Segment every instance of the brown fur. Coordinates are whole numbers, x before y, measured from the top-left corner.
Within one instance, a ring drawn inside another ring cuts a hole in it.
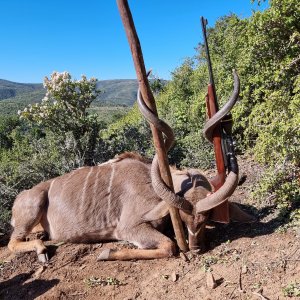
[[[99,259],[146,259],[168,257],[175,254],[175,244],[167,237],[161,233],[163,228],[168,228],[169,224],[165,217],[168,213],[168,205],[159,198],[155,193],[152,186],[149,161],[137,154],[131,153],[124,153],[117,158],[98,166],[81,168],[61,176],[39,184],[29,190],[21,192],[15,200],[12,211],[12,224],[14,228],[8,247],[13,252],[35,251],[40,255],[48,251],[41,240],[23,242],[27,235],[33,231],[44,229],[52,240],[75,242],[97,242],[105,240],[127,240],[143,250],[129,249],[116,252],[106,251]],[[172,176],[176,192],[184,191],[186,197],[193,205],[211,191],[208,181],[197,171],[179,172],[172,170]],[[198,236],[201,236],[201,228],[205,225],[206,215],[188,215],[181,212],[181,216],[193,236],[191,240],[192,246],[197,244]]]
[[[120,161],[124,159],[132,159],[137,160],[146,164],[151,164],[151,160],[145,157],[144,157],[137,153],[133,152],[125,152],[121,154],[120,154],[115,157],[116,161],[116,162]]]

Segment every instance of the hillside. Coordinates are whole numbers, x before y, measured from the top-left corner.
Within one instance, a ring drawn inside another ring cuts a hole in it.
[[[45,96],[45,91],[42,84],[18,83],[0,79],[0,114],[7,115],[15,114],[19,109],[22,110],[29,104],[39,102]],[[94,106],[132,106],[136,99],[137,87],[137,81],[133,79],[122,79],[118,80],[106,80],[98,82],[97,86],[102,92],[94,103]]]
[[[95,105],[112,105],[110,104],[119,105],[132,106],[136,100],[138,85],[137,81],[133,79],[124,79],[118,80],[104,80],[98,82],[97,86],[102,92],[96,101]]]
[[[20,83],[13,82],[1,79],[0,80],[0,100],[10,98],[24,94],[37,92],[35,91],[40,90],[38,91],[43,90],[43,88],[42,84]]]
[[[38,89],[31,91],[26,91],[22,92],[17,89],[15,90],[12,89],[13,92],[16,93],[16,96],[7,98],[2,100],[0,100],[0,115],[12,115],[16,114],[18,110],[22,110],[27,106],[30,104],[40,102],[45,95],[45,92],[43,88],[39,89]],[[4,93],[2,89],[0,87],[0,92]]]

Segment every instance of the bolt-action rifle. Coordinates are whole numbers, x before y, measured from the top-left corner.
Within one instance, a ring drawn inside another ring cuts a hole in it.
[[[231,115],[230,113],[223,117],[221,124],[214,128],[212,135],[212,140],[214,148],[215,158],[216,162],[217,174],[211,181],[212,184],[217,191],[225,182],[227,171],[232,170],[238,172],[238,168],[237,161],[235,157],[232,136],[232,126],[233,124]],[[208,119],[212,118],[219,110],[219,109],[214,81],[210,56],[207,40],[206,30],[207,20],[203,17],[201,17],[201,22],[204,40],[204,44],[208,66],[209,76],[208,92],[206,96],[206,104]],[[229,205],[227,201],[215,208],[214,208],[211,215],[211,219],[218,222],[227,223],[230,221],[229,216]],[[235,79],[239,80],[234,70]]]

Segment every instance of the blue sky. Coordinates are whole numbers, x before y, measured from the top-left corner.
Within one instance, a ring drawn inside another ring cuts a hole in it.
[[[0,54],[0,78],[18,82],[42,82],[44,77],[49,75],[54,71],[69,71],[75,78],[79,78],[83,74],[103,80],[107,79],[136,78],[130,51],[115,0],[88,0],[84,1],[58,0],[45,1],[31,0],[0,0],[1,17],[0,22],[0,35],[1,39]],[[193,56],[197,45],[202,39],[202,34],[200,24],[200,16],[204,15],[212,26],[219,17],[235,12],[241,18],[249,17],[253,9],[257,10],[257,4],[251,4],[249,0],[212,0],[208,1],[200,0],[129,0],[137,31],[140,39],[147,68],[152,68],[155,75],[166,79],[170,79],[170,73],[183,62],[185,58]],[[260,9],[265,8],[268,4],[264,3]]]

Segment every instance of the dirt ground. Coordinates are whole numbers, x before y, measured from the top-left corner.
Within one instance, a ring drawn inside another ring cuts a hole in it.
[[[265,201],[260,200],[254,204],[249,202],[248,195],[255,181],[259,179],[261,168],[249,159],[241,161],[241,175],[245,182],[239,186],[232,198],[234,202],[242,203],[244,208],[258,217],[258,222],[251,224],[209,224],[207,231],[207,241],[208,251],[203,254],[190,253],[167,259],[144,261],[107,262],[97,261],[98,254],[105,248],[132,247],[124,242],[101,244],[74,244],[47,242],[50,254],[50,262],[44,265],[38,261],[35,253],[20,254],[12,256],[6,246],[7,242],[7,237],[0,238],[0,299],[125,299],[202,299],[207,300],[224,299],[267,299],[271,300],[286,299],[299,299],[300,295],[300,232],[291,231],[283,232],[279,230],[280,226],[279,219],[274,208]],[[214,276],[214,282],[210,279]]]

